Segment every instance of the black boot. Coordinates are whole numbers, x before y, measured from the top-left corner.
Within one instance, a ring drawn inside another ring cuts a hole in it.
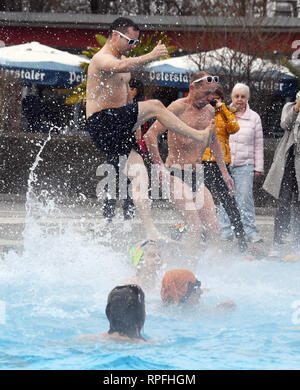
[[[107,197],[104,201],[103,206],[103,217],[110,222],[112,221],[112,220],[115,215],[116,199],[107,199]]]
[[[128,198],[123,200],[123,210],[124,220],[130,220],[134,218],[135,212],[135,206],[131,198]]]
[[[237,238],[238,240],[238,246],[241,253],[244,253],[248,251],[248,245],[246,241],[245,237],[239,237]]]

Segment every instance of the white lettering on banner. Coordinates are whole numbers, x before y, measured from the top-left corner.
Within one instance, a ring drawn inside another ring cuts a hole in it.
[[[46,75],[45,73],[33,70],[26,70],[22,69],[22,70],[9,69],[5,69],[5,73],[4,71],[5,76],[11,75],[17,78],[18,78],[35,81],[39,81],[39,80],[43,81]]]
[[[17,78],[26,79],[24,80],[40,81],[44,81],[46,77],[46,73],[42,72],[38,70],[14,69],[5,69],[4,71],[4,75],[6,76],[11,75]],[[75,84],[77,84],[84,81],[85,79],[85,75],[71,71],[73,72],[69,72],[69,84],[77,83]]]
[[[184,83],[189,84],[190,74],[174,73],[175,72],[170,73],[158,72],[151,71],[149,77],[150,81],[156,80],[157,81],[164,81],[168,82],[168,81],[176,83],[181,82],[179,83]]]
[[[149,78],[150,76],[150,81],[153,81],[155,78],[155,72],[151,71],[150,74]]]
[[[69,84],[77,83],[75,84],[83,82],[85,80],[85,76],[82,74],[81,73],[79,74],[73,71],[71,72],[69,72]]]

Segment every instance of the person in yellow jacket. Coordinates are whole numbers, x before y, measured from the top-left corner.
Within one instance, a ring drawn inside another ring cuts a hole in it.
[[[212,150],[208,147],[205,151],[202,158],[204,169],[204,183],[211,193],[216,203],[221,203],[228,215],[232,226],[232,233],[229,237],[221,237],[225,240],[232,241],[235,235],[237,237],[239,246],[242,251],[247,251],[247,246],[245,233],[236,201],[233,195],[230,194],[228,188],[223,179],[221,172],[215,159]],[[237,120],[233,112],[234,108],[228,109],[224,102],[224,93],[222,88],[219,84],[215,92],[214,100],[210,103],[215,106],[215,112],[216,132],[223,149],[225,162],[228,168],[231,161],[229,138],[231,134],[235,134],[240,128]]]

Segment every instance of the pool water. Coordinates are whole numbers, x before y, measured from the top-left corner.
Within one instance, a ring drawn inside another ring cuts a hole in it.
[[[159,286],[146,296],[146,310],[147,314],[143,335],[154,342],[142,344],[125,344],[98,342],[78,342],[78,337],[83,334],[98,334],[109,330],[105,312],[107,295],[112,288],[132,277],[132,270],[127,257],[100,243],[94,242],[84,235],[69,230],[50,234],[41,233],[33,224],[24,236],[25,245],[22,254],[10,250],[0,261],[0,368],[25,370],[40,369],[75,369],[79,370],[102,369],[166,370],[179,369],[299,369],[300,349],[300,281],[300,263],[267,261],[248,261],[228,255],[221,259],[209,252],[199,257],[196,274],[204,287],[210,290],[202,296],[200,305],[192,308],[163,307],[160,301]],[[236,311],[223,313],[214,310],[215,304],[228,299],[234,300],[237,305]]]

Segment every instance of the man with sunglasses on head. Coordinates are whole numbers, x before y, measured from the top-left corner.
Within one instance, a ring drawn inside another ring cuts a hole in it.
[[[130,72],[135,71],[142,66],[168,54],[166,47],[159,41],[155,48],[149,53],[138,57],[127,57],[132,49],[139,41],[139,27],[128,18],[118,18],[111,24],[107,41],[100,51],[94,55],[88,68],[86,98],[86,107],[87,127],[92,139],[98,148],[106,154],[108,162],[119,170],[119,156],[127,156],[127,162],[124,170],[132,183],[133,199],[146,230],[148,239],[162,239],[152,220],[147,186],[148,177],[135,136],[135,133],[143,123],[154,117],[168,129],[186,136],[196,141],[204,148],[208,145],[213,132],[215,132],[215,125],[214,120],[207,124],[207,129],[201,133],[182,122],[158,100],[149,100],[141,102],[132,102],[129,83],[131,77]],[[135,171],[139,166],[139,173]]]
[[[156,121],[144,136],[153,163],[158,165],[162,176],[172,175],[171,180],[174,189],[170,194],[171,198],[178,210],[183,214],[188,230],[186,241],[190,246],[193,241],[195,249],[203,244],[201,236],[214,245],[220,233],[220,227],[213,199],[209,191],[203,184],[202,157],[205,150],[202,145],[180,134],[168,133],[168,155],[164,165],[158,149],[158,137],[169,128]],[[193,75],[190,81],[188,96],[176,100],[169,105],[168,110],[173,113],[181,120],[201,133],[215,115],[215,110],[209,102],[213,99],[220,77],[201,71]],[[234,183],[225,165],[223,150],[215,132],[210,145],[222,174],[224,180],[232,195],[234,192]],[[175,194],[182,194],[181,198]]]

